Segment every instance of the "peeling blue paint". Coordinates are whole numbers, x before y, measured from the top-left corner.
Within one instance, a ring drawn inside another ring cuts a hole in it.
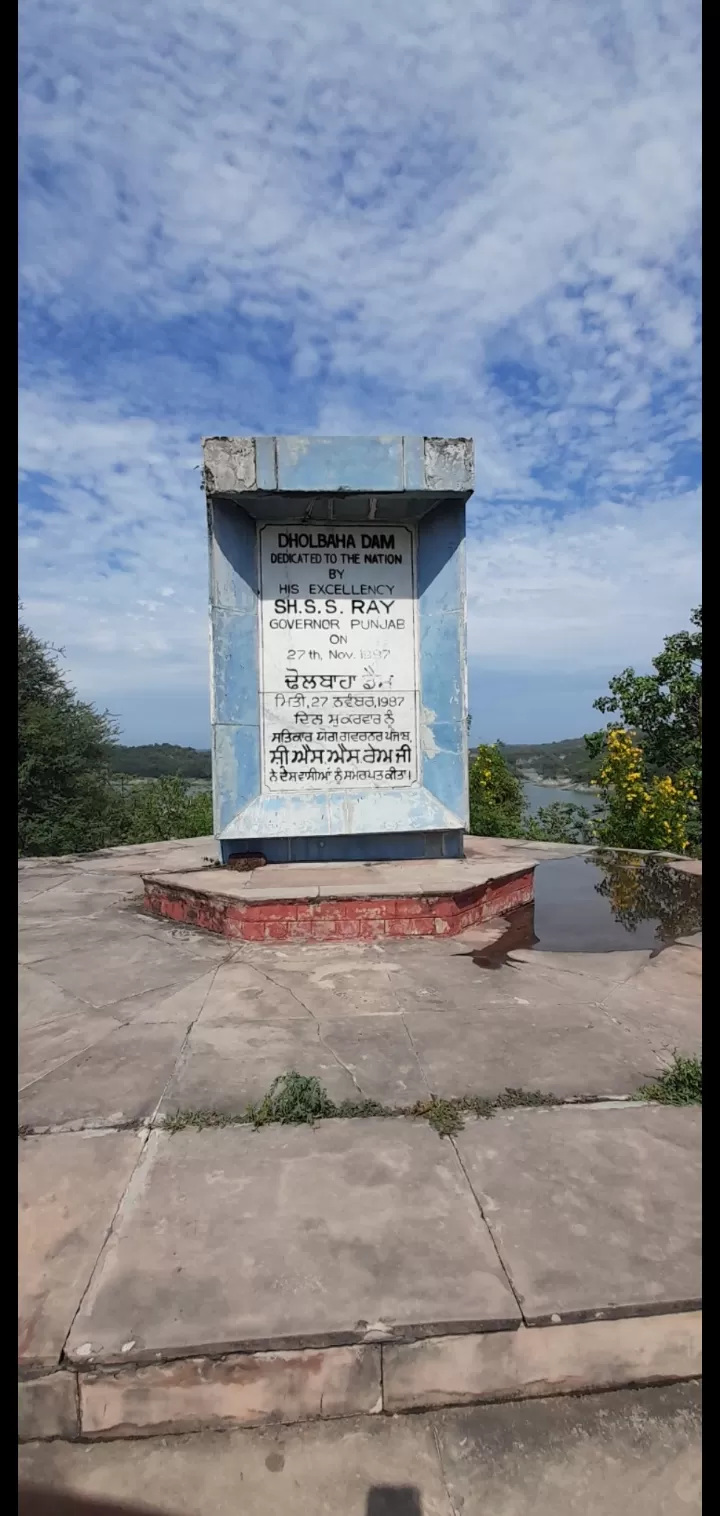
[[[424,438],[419,436],[404,436],[402,440],[403,446],[403,483],[405,491],[425,491],[425,467]]]
[[[278,484],[280,490],[395,492],[402,491],[404,486],[403,475],[402,439],[398,437],[355,438],[351,437],[312,438],[278,437],[277,442]]]
[[[209,506],[210,544],[210,596],[212,605],[239,612],[255,614],[257,608],[258,582],[255,523],[239,505],[222,500],[215,500]]]
[[[275,437],[257,436],[255,440],[257,490],[272,491],[277,490],[278,484],[278,475],[276,441]]]
[[[215,724],[213,731],[212,763],[213,775],[213,802],[216,836],[222,836],[238,811],[248,804],[258,792],[260,784],[260,726]]]
[[[247,724],[251,721],[258,728],[260,720],[257,670],[257,647],[258,633],[256,612],[238,614],[219,607],[212,607],[211,619],[213,721],[222,724]]]

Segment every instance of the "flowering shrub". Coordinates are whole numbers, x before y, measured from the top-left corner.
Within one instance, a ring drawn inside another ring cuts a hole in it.
[[[512,772],[497,746],[486,744],[479,747],[469,775],[470,812],[470,830],[473,835],[515,837],[523,835],[522,829],[524,798],[521,781]]]
[[[696,795],[688,775],[679,774],[674,777],[647,777],[642,751],[625,728],[612,728],[606,734],[606,756],[597,782],[602,808],[596,823],[597,840],[606,846],[664,850],[678,852],[686,851]]]

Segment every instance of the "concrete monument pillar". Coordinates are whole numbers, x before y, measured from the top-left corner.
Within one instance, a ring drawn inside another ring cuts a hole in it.
[[[203,440],[210,555],[211,680],[214,825],[223,863],[238,853],[261,853],[271,863],[461,857],[468,820],[465,545],[465,507],[474,485],[473,444],[467,439],[422,438],[216,437]]]

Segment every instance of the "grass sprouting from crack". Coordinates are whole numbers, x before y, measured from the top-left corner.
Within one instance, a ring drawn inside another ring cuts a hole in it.
[[[221,1128],[229,1126],[251,1124],[252,1119],[249,1113],[239,1114],[230,1114],[208,1109],[186,1109],[164,1116],[162,1129],[172,1134],[191,1128],[198,1130],[209,1128]]]
[[[430,1125],[442,1136],[453,1136],[464,1128],[464,1115],[470,1114],[489,1120],[497,1110],[503,1110],[533,1107],[551,1107],[562,1103],[555,1095],[509,1087],[493,1099],[481,1096],[467,1096],[447,1099],[434,1097],[416,1103],[408,1114],[427,1119]]]
[[[676,1050],[671,1062],[655,1082],[643,1086],[636,1092],[635,1099],[677,1106],[702,1105],[702,1059],[694,1055],[688,1056],[679,1055]]]
[[[164,1129],[172,1134],[191,1128],[198,1130],[248,1124],[257,1129],[270,1124],[313,1124],[320,1119],[341,1118],[348,1119],[402,1116],[425,1119],[440,1136],[452,1136],[463,1129],[465,1116],[469,1114],[488,1119],[498,1110],[555,1105],[562,1103],[554,1095],[508,1088],[493,1100],[483,1096],[468,1096],[446,1099],[432,1096],[409,1107],[388,1107],[370,1099],[334,1101],[317,1078],[292,1071],[275,1079],[265,1097],[238,1115],[210,1110],[184,1110],[165,1117]]]

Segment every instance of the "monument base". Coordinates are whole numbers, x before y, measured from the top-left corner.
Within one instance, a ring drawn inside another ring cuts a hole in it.
[[[459,860],[464,858],[463,830],[446,830],[399,833],[355,834],[317,836],[274,837],[246,840],[229,839],[220,841],[220,856],[222,864],[227,864],[234,858],[250,854],[261,854],[269,864],[337,863],[438,860],[443,859]]]
[[[246,942],[369,940],[385,938],[452,936],[532,902],[534,891],[534,866],[504,867],[494,858],[458,860],[441,859],[418,862],[283,864],[246,872],[216,867],[188,873],[155,874],[143,877],[145,908],[154,915]]]

